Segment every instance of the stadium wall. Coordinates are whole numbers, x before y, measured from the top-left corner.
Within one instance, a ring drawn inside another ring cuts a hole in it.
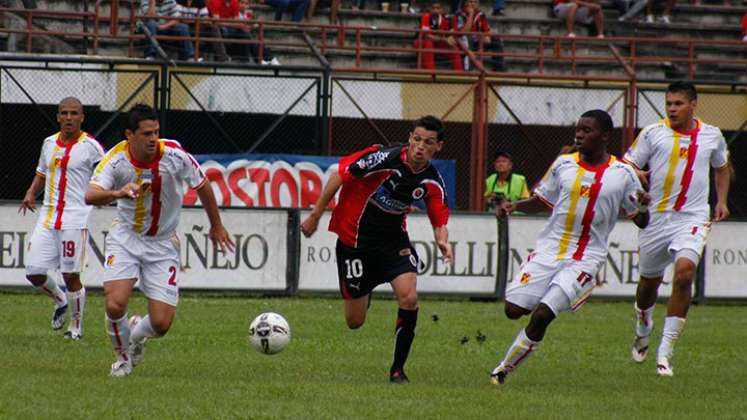
[[[214,248],[207,237],[207,219],[201,208],[184,208],[177,233],[180,239],[182,265],[178,280],[181,288],[187,290],[229,290],[278,295],[313,294],[336,294],[338,289],[337,272],[334,256],[335,235],[326,230],[330,213],[324,214],[318,233],[309,239],[298,234],[298,225],[308,212],[296,209],[222,209],[223,221],[237,245],[237,253],[226,255]],[[413,213],[407,218],[410,237],[420,258],[419,293],[429,295],[438,295],[500,298],[507,284],[512,281],[526,257],[534,248],[536,238],[547,219],[542,217],[512,217],[507,224],[507,235],[499,235],[495,218],[491,214],[457,213],[450,218],[450,238],[455,256],[454,265],[447,265],[439,255],[427,217],[424,213]],[[747,223],[723,222],[714,225],[702,263],[703,285],[695,293],[698,298],[747,298],[747,250],[739,239],[747,235]],[[597,279],[596,296],[631,299],[635,295],[638,273],[637,234],[632,222],[621,220],[609,238],[610,254]],[[35,225],[35,216],[19,215],[17,202],[0,203],[0,286],[12,287],[27,286],[24,269],[29,241]],[[91,217],[86,269],[83,279],[88,287],[100,287],[106,256],[105,239],[116,210],[112,207],[94,210]],[[666,280],[662,295],[669,294],[669,280]],[[384,285],[379,290],[389,294],[389,285]]]

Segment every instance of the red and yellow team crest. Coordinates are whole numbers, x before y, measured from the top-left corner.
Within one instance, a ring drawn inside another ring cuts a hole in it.
[[[591,186],[582,185],[580,189],[580,197],[588,197],[590,196]]]
[[[526,273],[523,273],[520,279],[520,283],[523,284],[528,284],[531,276],[529,275],[531,274],[524,272]]]
[[[687,159],[689,154],[689,147],[681,147],[679,151],[679,157],[682,159]]]
[[[106,259],[106,265],[110,267],[113,266],[115,260],[115,256],[112,254],[113,255],[108,255]]]

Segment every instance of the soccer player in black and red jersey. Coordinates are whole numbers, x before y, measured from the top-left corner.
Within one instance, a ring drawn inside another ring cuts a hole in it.
[[[302,234],[309,237],[316,231],[320,217],[330,201],[341,187],[338,203],[333,212],[328,230],[337,233],[336,255],[341,293],[345,301],[345,316],[348,327],[356,330],[365,322],[371,292],[378,285],[387,282],[391,284],[399,305],[395,331],[395,347],[393,364],[390,370],[390,382],[406,385],[409,381],[403,369],[415,335],[418,307],[416,287],[418,258],[406,231],[405,219],[415,201],[423,199],[433,228],[435,240],[445,261],[452,262],[452,251],[448,241],[447,223],[449,214],[443,180],[431,161],[443,145],[444,125],[437,117],[425,116],[415,122],[407,144],[388,147],[376,145],[342,158],[337,172],[332,174],[312,212],[301,225]]]

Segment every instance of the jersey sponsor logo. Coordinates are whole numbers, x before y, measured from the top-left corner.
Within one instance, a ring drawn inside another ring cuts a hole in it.
[[[416,200],[417,200],[421,199],[424,195],[425,193],[425,189],[421,187],[417,187],[419,188],[415,188],[412,193],[412,197]]]
[[[372,153],[358,161],[357,164],[360,169],[365,169],[369,167],[374,167],[376,166],[386,159],[387,159],[390,153],[388,152],[378,151]]]
[[[409,260],[413,267],[418,267],[418,262],[416,257],[414,256],[416,255],[410,255],[409,258]]]
[[[409,208],[409,204],[396,199],[392,198],[388,189],[383,186],[381,186],[376,192],[373,197],[373,199],[377,205],[385,211],[400,213],[405,212]]]

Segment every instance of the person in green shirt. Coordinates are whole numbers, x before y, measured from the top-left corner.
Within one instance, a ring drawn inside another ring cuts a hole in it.
[[[507,152],[499,151],[496,155],[494,162],[494,170],[496,171],[486,178],[485,183],[485,194],[488,211],[494,211],[498,202],[504,199],[512,202],[529,197],[529,191],[527,185],[526,178],[522,175],[513,172],[513,163],[511,155]]]

